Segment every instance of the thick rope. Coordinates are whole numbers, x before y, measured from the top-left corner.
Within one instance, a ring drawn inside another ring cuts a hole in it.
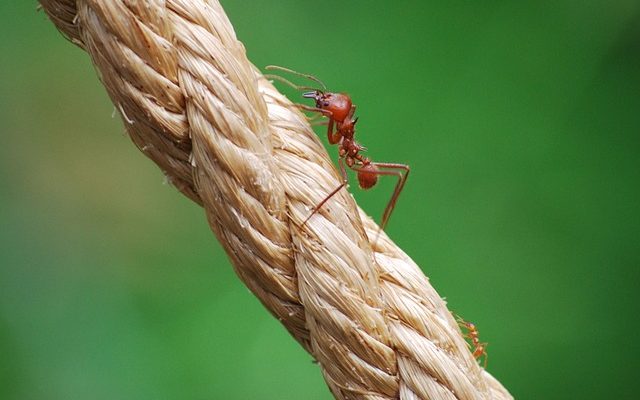
[[[358,208],[346,190],[333,197],[304,227],[300,226],[312,209],[341,181],[326,152],[301,113],[267,81],[248,60],[220,4],[215,0],[40,0],[45,12],[64,35],[88,52],[135,145],[162,169],[169,179],[183,194],[204,207],[210,226],[225,249],[239,277],[303,347],[315,357],[334,396],[338,399],[512,399],[500,383],[479,367],[471,353],[455,320],[417,265],[382,233],[373,250],[368,238],[377,236],[378,226]]]

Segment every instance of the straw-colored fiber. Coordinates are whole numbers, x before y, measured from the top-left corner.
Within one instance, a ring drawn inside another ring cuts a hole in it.
[[[379,227],[359,209],[346,190],[341,191],[302,227],[302,223],[316,205],[341,181],[324,148],[299,110],[277,91],[249,61],[221,5],[215,0],[40,0],[45,11],[64,36],[88,52],[134,144],[162,169],[172,184],[186,196],[204,207],[208,222],[225,249],[239,277],[302,346],[317,360],[328,386],[337,399],[512,399],[509,393],[476,363],[455,320],[417,265],[382,233],[372,249],[370,238],[376,237]]]

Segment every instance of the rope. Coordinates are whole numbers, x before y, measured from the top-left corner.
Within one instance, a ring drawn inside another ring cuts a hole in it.
[[[417,265],[382,232],[373,249],[369,239],[377,236],[378,226],[358,208],[346,190],[338,193],[304,226],[300,226],[315,206],[341,181],[324,148],[301,113],[247,60],[243,45],[236,38],[230,22],[217,0],[40,0],[44,10],[63,35],[88,52],[134,144],[162,169],[172,184],[187,197],[204,207],[209,224],[230,258],[238,276],[303,347],[318,361],[328,386],[337,399],[512,399],[511,395],[475,361],[454,318]]]

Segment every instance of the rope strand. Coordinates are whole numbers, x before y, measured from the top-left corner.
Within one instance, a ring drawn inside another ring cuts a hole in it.
[[[239,277],[303,347],[318,361],[328,385],[336,399],[512,399],[509,393],[494,378],[480,368],[472,356],[454,318],[416,264],[382,233],[372,249],[369,239],[377,236],[379,227],[361,211],[347,191],[341,191],[302,227],[311,209],[341,182],[324,148],[298,109],[275,89],[248,60],[220,4],[214,0],[40,0],[45,11],[64,36],[88,52],[135,145],[162,169],[177,189],[204,208],[211,228],[225,249]]]

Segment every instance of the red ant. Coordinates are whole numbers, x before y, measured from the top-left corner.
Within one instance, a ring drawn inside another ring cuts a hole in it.
[[[471,344],[473,348],[473,352],[472,354],[475,359],[479,359],[480,357],[484,356],[484,360],[483,365],[486,370],[488,356],[486,350],[488,343],[486,342],[480,342],[479,337],[479,332],[475,324],[467,321],[461,318],[460,316],[456,316],[456,320],[459,325],[464,328],[467,332],[464,336],[471,341]]]
[[[303,93],[303,97],[315,100],[315,107],[299,104],[295,105],[305,110],[318,113],[328,118],[328,124],[327,136],[330,144],[338,144],[340,172],[344,181],[319,203],[314,208],[312,212],[303,223],[303,225],[333,196],[340,190],[347,185],[347,176],[345,165],[357,173],[360,188],[367,190],[376,185],[379,175],[389,175],[396,176],[398,180],[391,198],[384,211],[379,230],[384,230],[410,172],[410,166],[403,164],[374,162],[359,153],[367,149],[354,140],[355,128],[358,118],[354,118],[356,108],[349,95],[342,93],[328,92],[324,83],[313,75],[303,74],[280,66],[266,66],[267,70],[278,70],[304,77],[320,84],[322,89],[297,85],[278,75],[269,75],[268,77],[278,80],[298,90],[311,90]]]

